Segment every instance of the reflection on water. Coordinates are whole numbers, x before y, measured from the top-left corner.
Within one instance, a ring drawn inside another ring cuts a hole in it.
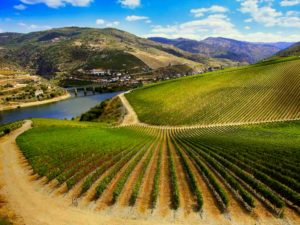
[[[54,103],[43,105],[17,109],[1,112],[0,113],[0,124],[4,124],[18,120],[29,118],[48,118],[67,119],[71,119],[72,117],[76,117],[80,115],[88,110],[92,107],[103,101],[119,94],[121,92],[115,92],[113,93],[108,93],[86,96],[72,97],[66,100]]]

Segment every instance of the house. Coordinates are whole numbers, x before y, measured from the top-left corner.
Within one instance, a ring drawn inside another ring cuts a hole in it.
[[[90,70],[90,72],[91,74],[100,76],[101,75],[105,75],[106,73],[106,71],[104,71],[101,69],[94,69]]]
[[[44,94],[43,90],[36,90],[35,93],[35,97],[37,97],[43,94]]]

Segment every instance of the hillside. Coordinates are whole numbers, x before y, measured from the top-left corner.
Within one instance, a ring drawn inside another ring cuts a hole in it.
[[[235,61],[243,62],[254,63],[264,58],[270,57],[279,51],[290,46],[292,43],[281,42],[275,43],[254,43],[239,41],[231,39],[223,38],[208,38],[204,40],[200,41],[193,40],[180,38],[171,40],[173,39],[159,38],[154,37],[149,39],[160,43],[169,44],[174,46],[185,51],[193,53],[200,54],[207,57],[224,58],[229,59]]]
[[[267,121],[272,120],[292,119],[300,117],[300,74],[299,70],[300,64],[298,57],[289,58],[264,62],[236,69],[232,68],[227,70],[189,77],[172,81],[159,83],[155,85],[150,85],[133,91],[126,96],[136,112],[141,122],[158,125],[196,125],[225,124],[245,122]]]
[[[300,42],[299,42],[297,43],[296,43],[291,46],[290,47],[283,50],[276,54],[278,56],[284,57],[291,56],[300,56]]]
[[[0,141],[0,149],[6,153],[0,155],[5,192],[1,195],[11,203],[11,209],[21,218],[34,224],[42,224],[44,220],[49,225],[81,224],[83,220],[92,225],[112,223],[134,225],[159,224],[170,225],[175,223],[194,224],[236,225],[271,224],[282,225],[286,224],[299,225],[300,199],[299,167],[300,121],[277,121],[299,119],[300,114],[299,71],[300,61],[297,56],[266,61],[246,67],[235,68],[153,84],[134,91],[126,95],[143,122],[172,125],[189,124],[195,127],[153,126],[137,123],[127,123],[127,126],[111,126],[102,122],[114,122],[125,115],[123,124],[132,109],[123,103],[124,95],[93,108],[80,119],[99,123],[46,119],[32,119],[24,122],[21,128],[19,123],[7,125],[12,129],[17,129]],[[102,114],[103,110],[111,113],[106,115]],[[207,125],[201,127],[196,124]]]
[[[159,44],[150,40],[144,39],[123,31],[110,28],[100,29],[88,28],[68,27],[24,34],[12,33],[2,33],[0,36],[0,57],[5,58],[6,60],[15,62],[27,69],[32,71],[40,75],[71,74],[78,74],[92,69],[96,69],[120,71],[127,71],[131,73],[143,72],[171,65],[185,64],[190,67],[193,71],[201,71],[206,67],[217,65],[229,66],[234,64],[230,61],[208,59],[199,55],[192,54],[179,49],[173,46]]]

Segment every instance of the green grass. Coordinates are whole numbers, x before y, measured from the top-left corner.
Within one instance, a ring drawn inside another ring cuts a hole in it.
[[[11,221],[10,223],[6,218],[0,218],[0,225],[12,225]]]
[[[300,64],[300,60],[294,57],[262,62],[257,64],[239,68],[233,68],[215,72],[169,81],[147,86],[133,91],[126,96],[142,122],[158,125],[191,125],[200,124],[202,125],[224,123],[249,122],[296,118],[300,118],[300,75],[299,70]]]

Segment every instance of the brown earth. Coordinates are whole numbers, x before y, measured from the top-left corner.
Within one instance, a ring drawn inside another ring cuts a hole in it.
[[[154,154],[151,161],[150,160],[149,165],[145,173],[144,181],[143,182],[141,186],[141,188],[136,204],[138,206],[139,210],[141,213],[145,213],[148,208],[150,207],[151,193],[153,186],[155,173],[157,166],[157,162],[161,145],[162,138],[160,138],[160,141],[156,147]]]

